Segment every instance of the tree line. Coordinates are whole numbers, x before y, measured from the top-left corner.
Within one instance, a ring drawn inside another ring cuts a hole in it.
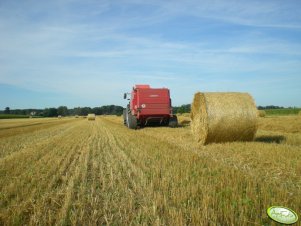
[[[191,109],[191,104],[185,104],[177,107],[173,107],[173,112],[176,113],[190,113]],[[287,107],[287,108],[282,106],[268,105],[266,106],[259,106],[256,108],[260,110],[277,109],[300,109],[297,107]]]
[[[80,116],[84,116],[90,113],[93,113],[97,115],[123,115],[123,107],[116,105],[105,105],[105,106],[90,108],[92,107],[77,107],[69,109],[65,106],[60,106],[57,108],[34,109],[16,109],[12,110],[7,106],[4,111],[0,111],[0,114],[4,114],[25,115],[29,115],[41,117],[57,117],[58,115],[65,116],[72,116],[76,115]],[[177,106],[173,107],[173,114],[180,113],[178,114],[186,113],[190,113],[191,109],[191,104],[183,104],[185,105]],[[267,105],[269,106],[260,106],[256,107],[260,110],[273,109],[286,109],[281,106]],[[296,107],[288,107],[288,109],[292,109]]]
[[[267,106],[258,106],[257,108],[260,110],[276,109],[296,109],[299,107],[290,107],[284,108],[286,107],[280,106],[269,105]]]
[[[6,107],[4,111],[0,111],[0,114],[27,115],[30,115],[38,117],[57,117],[58,115],[65,116],[73,116],[77,115],[80,116],[84,116],[90,113],[93,113],[97,115],[122,115],[123,111],[123,107],[122,106],[112,105],[105,105],[105,106],[90,108],[92,107],[77,107],[69,109],[65,106],[59,106],[58,108],[50,107],[52,108],[38,109],[14,109],[12,110],[8,107]],[[173,107],[173,113],[189,113],[191,108],[191,104],[187,104],[179,106]]]
[[[6,107],[4,111],[0,111],[0,114],[5,114],[24,115],[29,115],[39,117],[57,117],[58,115],[65,116],[73,116],[77,115],[80,116],[84,116],[90,113],[93,113],[97,115],[122,115],[123,111],[123,107],[122,106],[112,105],[105,105],[105,106],[90,108],[92,107],[77,107],[69,109],[65,106],[60,106],[57,108],[51,107],[53,108],[37,109],[13,109],[13,110],[8,107]]]
[[[173,111],[174,115],[176,113],[182,114],[183,113],[190,113],[191,109],[191,104],[185,104],[180,106],[174,107],[173,106]]]

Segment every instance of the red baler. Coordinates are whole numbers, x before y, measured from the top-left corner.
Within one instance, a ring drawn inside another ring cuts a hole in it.
[[[137,127],[141,127],[151,125],[162,125],[174,127],[178,125],[177,116],[172,114],[172,109],[169,89],[165,88],[152,88],[148,85],[135,85],[132,90],[129,103],[123,112],[124,124],[132,129],[136,129]],[[127,99],[128,93],[124,93],[124,99]]]

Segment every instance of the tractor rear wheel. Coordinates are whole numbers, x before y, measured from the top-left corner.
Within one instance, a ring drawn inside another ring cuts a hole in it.
[[[170,117],[169,121],[168,126],[173,128],[178,126],[178,120],[176,115],[174,115]]]
[[[125,109],[127,108],[123,109],[123,122],[125,126],[127,124],[126,120],[127,116],[126,118],[127,113],[127,109]]]
[[[127,112],[126,123],[128,128],[132,129],[136,129],[137,127],[137,119],[134,115],[133,116],[129,110]]]

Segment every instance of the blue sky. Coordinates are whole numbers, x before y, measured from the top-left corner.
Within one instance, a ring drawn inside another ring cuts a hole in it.
[[[250,92],[258,105],[301,106],[301,0],[251,0],[200,0],[174,1],[150,0],[146,1],[130,0],[54,0],[50,1],[18,0],[0,0],[0,108],[41,108],[65,105],[71,108],[78,106],[99,106],[109,104],[126,105],[122,97],[123,92],[129,91],[134,84],[149,84],[154,87],[170,87],[174,106],[190,103],[196,91],[227,91]]]

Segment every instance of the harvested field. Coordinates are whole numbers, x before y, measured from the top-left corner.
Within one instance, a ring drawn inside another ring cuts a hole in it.
[[[48,118],[46,119],[41,118],[37,119],[9,119],[5,120],[5,119],[0,121],[0,138],[9,136],[13,136],[17,134],[32,133],[30,132],[39,130],[43,129],[46,129],[50,127],[66,123],[71,122],[76,119],[69,118],[65,118],[64,120],[57,121],[59,120],[56,118]]]
[[[137,130],[129,130],[123,125],[121,117],[97,117],[95,122],[79,119],[19,119],[0,122],[0,225],[23,224],[51,225],[55,224],[74,225],[136,225],[140,224],[163,225],[271,225],[271,221],[266,214],[266,209],[272,205],[283,205],[293,209],[301,216],[301,151],[301,117],[296,116],[259,118],[259,126],[254,142],[240,142],[215,144],[199,147],[191,134],[189,117],[179,116],[180,127],[176,128],[154,127]]]

